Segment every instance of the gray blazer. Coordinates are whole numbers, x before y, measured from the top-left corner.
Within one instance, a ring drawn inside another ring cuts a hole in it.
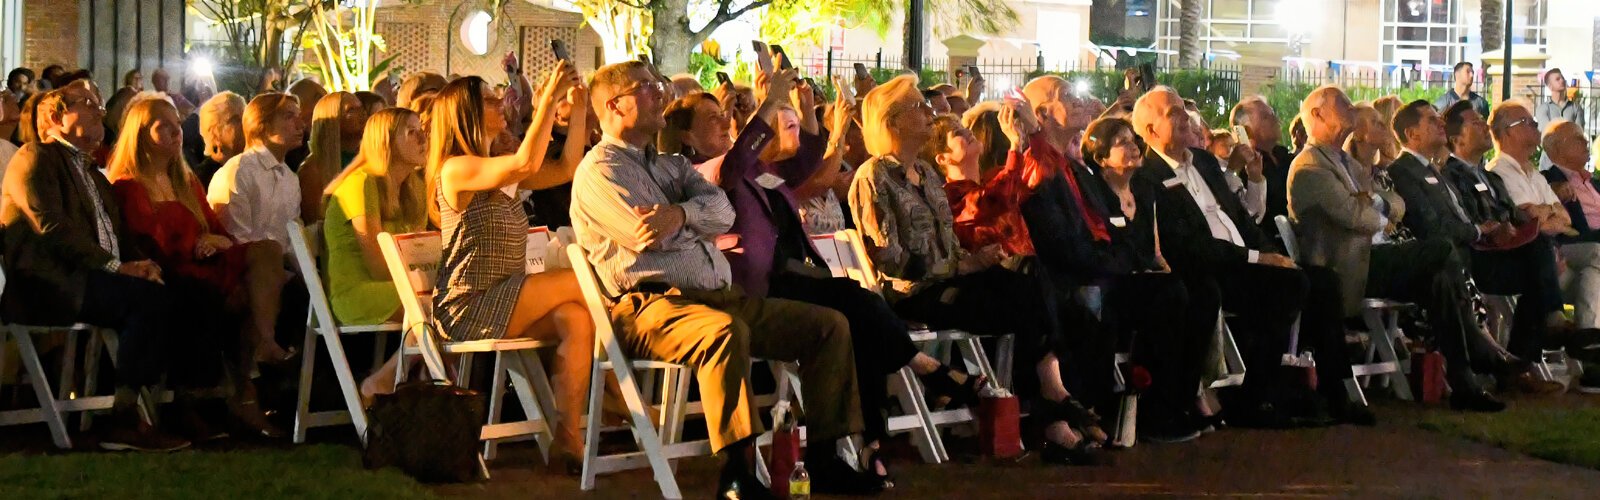
[[[1370,174],[1352,160],[1352,168],[1359,169],[1354,179],[1338,162],[1343,152],[1327,146],[1308,146],[1291,162],[1287,184],[1290,220],[1294,221],[1302,265],[1329,267],[1341,277],[1345,315],[1358,315],[1365,294],[1372,237],[1384,229],[1384,220],[1368,196],[1360,193],[1371,189]],[[1386,197],[1392,204],[1399,198]]]

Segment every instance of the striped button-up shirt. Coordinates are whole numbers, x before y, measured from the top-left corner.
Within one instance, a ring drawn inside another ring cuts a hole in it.
[[[121,265],[119,242],[112,222],[100,192],[93,181],[89,172],[91,161],[86,153],[80,150],[70,142],[52,133],[51,138],[57,143],[70,149],[73,154],[73,175],[80,183],[89,197],[94,208],[97,241],[100,247],[113,257],[104,268],[109,272],[116,272]]]
[[[730,266],[714,242],[731,228],[735,213],[725,193],[698,173],[686,158],[678,155],[657,155],[652,147],[644,150],[607,135],[601,143],[589,151],[578,168],[573,181],[570,213],[578,244],[585,249],[608,293],[618,295],[635,290],[642,284],[653,283],[691,290],[714,290],[728,287],[731,282]],[[656,205],[680,205],[685,213],[685,223],[675,234],[661,235],[655,243],[648,245],[637,236],[636,229],[643,218],[634,209],[647,208]]]

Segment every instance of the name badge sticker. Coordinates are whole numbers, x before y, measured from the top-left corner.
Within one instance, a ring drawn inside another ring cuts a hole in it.
[[[1475,190],[1479,192],[1488,192],[1488,187],[1483,183],[1476,183],[1474,186]]]
[[[1439,183],[1439,179],[1433,176],[1429,176],[1425,178],[1425,180],[1428,184],[1435,184],[1435,185]]]
[[[1182,179],[1174,177],[1166,180],[1164,180],[1162,184],[1164,188],[1172,188],[1178,186],[1182,186],[1184,183]]]
[[[1108,220],[1116,227],[1121,228],[1126,227],[1127,221],[1125,217],[1117,216],[1119,217],[1112,217]]]
[[[756,182],[764,188],[767,189],[775,189],[784,184],[784,180],[780,177],[769,173],[763,173],[756,178]]]

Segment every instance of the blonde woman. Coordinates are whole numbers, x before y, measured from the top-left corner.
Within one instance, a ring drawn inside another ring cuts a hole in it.
[[[385,263],[377,245],[377,235],[382,232],[404,233],[422,230],[426,224],[425,186],[420,171],[426,158],[426,140],[416,113],[403,108],[391,108],[377,112],[366,124],[361,155],[333,181],[323,194],[327,199],[323,229],[327,250],[323,255],[332,308],[336,319],[345,324],[373,324],[395,319],[400,309]]]
[[[278,438],[283,433],[263,418],[249,375],[254,339],[271,338],[277,305],[251,302],[249,288],[272,286],[260,277],[270,279],[281,266],[275,254],[259,244],[235,244],[212,209],[202,202],[204,191],[182,160],[182,139],[176,107],[165,99],[133,99],[125,108],[124,127],[108,162],[109,177],[134,241],[163,268],[166,282],[194,302],[198,314],[212,313],[217,309],[254,319],[244,324],[239,336],[246,341],[222,343],[233,348],[230,356],[231,380],[235,385],[230,405],[234,415],[262,435]],[[227,302],[203,306],[210,301]]]
[[[199,121],[201,134],[204,144],[204,159],[197,165],[191,166],[203,186],[209,184],[213,176],[223,165],[243,151],[245,145],[242,118],[246,103],[242,97],[230,91],[222,91],[203,103],[199,110]]]
[[[311,133],[309,141],[309,154],[297,172],[301,192],[311,194],[301,198],[301,215],[307,225],[321,219],[322,213],[322,197],[313,194],[323,192],[332,180],[353,160],[361,145],[361,134],[368,115],[360,100],[353,94],[346,92],[333,92],[320,99],[316,104],[311,125]]]
[[[263,251],[276,255],[279,262],[288,244],[287,223],[299,218],[301,193],[298,180],[284,161],[288,152],[300,146],[303,135],[299,119],[300,111],[297,99],[288,94],[266,93],[255,96],[245,108],[241,123],[244,129],[246,150],[227,162],[214,176],[207,190],[207,201],[216,214],[222,226],[238,243],[265,242]],[[261,276],[251,276],[250,301],[264,310],[276,310],[282,286],[286,280],[282,264],[261,269]],[[257,360],[273,362],[287,361],[295,351],[277,346],[268,327],[256,341]],[[273,321],[268,316],[257,321]]]

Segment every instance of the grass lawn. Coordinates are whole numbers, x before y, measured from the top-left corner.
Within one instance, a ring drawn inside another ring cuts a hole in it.
[[[31,455],[13,454],[0,456],[0,498],[34,499],[57,498],[335,498],[346,499],[369,498],[433,498],[427,489],[395,469],[369,471],[362,468],[359,452],[352,447],[322,444],[280,449],[246,449],[235,451],[186,451],[168,454],[73,453],[54,455]]]
[[[1564,405],[1515,405],[1504,412],[1491,414],[1436,411],[1424,416],[1419,424],[1422,428],[1489,444],[1542,459],[1600,470],[1600,407],[1572,407]]]

